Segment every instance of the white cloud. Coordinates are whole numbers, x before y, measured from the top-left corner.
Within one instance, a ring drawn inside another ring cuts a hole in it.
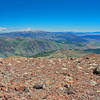
[[[13,28],[9,30],[13,32],[14,31],[32,31],[34,30],[30,27],[26,27],[28,28]]]
[[[25,31],[32,31],[32,29],[33,28],[29,27],[25,29],[23,30]]]
[[[29,31],[33,31],[34,30],[30,27],[26,28],[20,28],[14,29],[10,29],[10,32],[13,32],[18,31],[16,32],[21,31],[23,32],[24,30],[25,32]]]
[[[4,27],[0,27],[0,32],[3,32],[7,30],[9,28]]]
[[[32,31],[34,30],[30,27],[24,28],[14,28],[12,27],[8,28],[4,27],[0,27],[0,33],[11,32],[13,32],[24,31],[28,32],[26,31]]]

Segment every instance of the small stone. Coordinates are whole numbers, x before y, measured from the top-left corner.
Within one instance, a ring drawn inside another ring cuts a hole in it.
[[[15,91],[26,91],[24,92],[28,91],[26,87],[25,88],[24,84],[19,84],[15,86]]]
[[[2,93],[0,93],[0,98],[3,98],[4,96],[4,94]]]
[[[73,94],[75,94],[75,91],[74,90],[70,90],[66,93],[68,93],[68,95]]]
[[[89,57],[86,57],[86,59],[89,59]]]
[[[88,69],[90,70],[94,68],[94,66],[90,66]]]
[[[94,81],[92,80],[90,81],[91,85],[95,86],[97,83]]]
[[[78,61],[78,63],[81,63],[81,61]]]
[[[68,95],[77,93],[75,91],[75,90],[69,87],[69,88],[66,89],[64,93],[67,93]]]
[[[100,90],[95,91],[98,93],[100,93]]]
[[[97,97],[97,100],[100,100],[100,97]]]
[[[59,90],[63,91],[65,89],[63,87],[59,87]]]
[[[73,60],[73,58],[70,58],[70,60]]]
[[[29,92],[28,88],[24,87],[23,87],[22,91],[27,92],[25,93]]]
[[[0,64],[3,64],[2,60],[1,62],[0,60]]]
[[[33,88],[38,89],[43,89],[43,84],[35,84],[33,87]]]
[[[67,70],[67,68],[62,68],[62,70]]]
[[[63,86],[66,88],[70,87],[66,84],[66,85]]]
[[[7,64],[10,66],[13,64],[9,63]]]
[[[99,66],[92,72],[95,74],[100,74],[100,66]]]
[[[65,79],[68,83],[68,81],[72,80],[72,77],[68,76],[67,75]]]

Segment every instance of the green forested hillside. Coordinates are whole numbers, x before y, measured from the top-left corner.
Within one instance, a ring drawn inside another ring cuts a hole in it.
[[[100,40],[99,42],[96,40],[94,41],[90,39],[85,39],[84,37],[75,35],[75,34],[72,33],[74,32],[44,32],[42,31],[38,32],[34,32],[30,31],[28,32],[16,32],[4,33],[0,34],[0,57],[17,56],[26,56],[28,57],[36,55],[37,56],[41,56],[41,54],[45,56],[45,54],[48,55],[48,53],[52,54],[52,51],[55,51],[63,49],[69,50],[69,49],[85,51],[87,54],[87,51],[91,52],[95,52],[87,49],[90,49],[90,47],[95,47],[96,49],[97,45],[99,47]],[[100,50],[96,50],[97,53]],[[68,53],[70,53],[69,51]],[[75,56],[75,53],[74,54]]]
[[[15,39],[9,38],[0,38],[0,55],[1,57],[14,56],[31,56],[39,53],[46,52],[47,52],[60,49],[66,47],[64,46],[60,43],[54,42],[56,41],[46,40],[39,39],[25,38],[13,38]]]
[[[30,32],[16,32],[4,33],[0,34],[0,57],[15,56],[32,56],[38,54],[40,54],[46,52],[50,52],[56,50],[63,49],[61,48],[66,49],[76,49],[82,47],[84,48],[85,47],[85,43],[87,43],[87,40],[83,40],[85,39],[78,37],[80,36],[73,35],[72,33],[62,32],[44,32],[42,31],[38,32],[34,32],[28,31]]]

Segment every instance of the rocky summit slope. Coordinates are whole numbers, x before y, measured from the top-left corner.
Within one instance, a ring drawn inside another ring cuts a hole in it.
[[[80,58],[51,58],[53,59],[45,58],[29,58],[17,57],[1,58],[0,61],[0,100],[100,100],[100,75],[95,71],[100,71],[95,69],[100,65],[100,55],[90,55]]]

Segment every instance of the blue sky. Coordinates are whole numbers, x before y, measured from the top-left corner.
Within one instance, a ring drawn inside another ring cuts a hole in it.
[[[0,0],[0,30],[1,32],[23,30],[38,30],[55,31],[100,31],[100,0]]]

